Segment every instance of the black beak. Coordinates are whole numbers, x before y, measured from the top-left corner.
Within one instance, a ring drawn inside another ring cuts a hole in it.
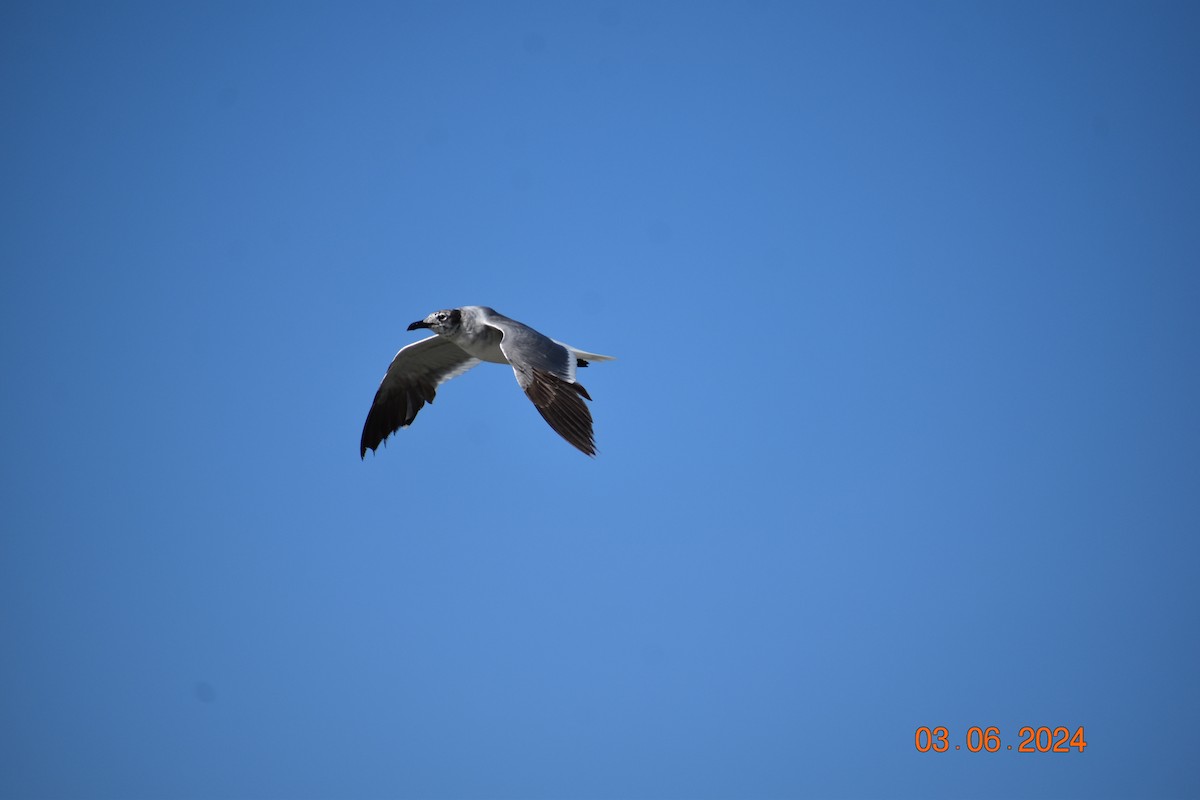
[[[411,331],[423,328],[430,328],[431,325],[423,321],[417,321],[410,324],[406,330]]]

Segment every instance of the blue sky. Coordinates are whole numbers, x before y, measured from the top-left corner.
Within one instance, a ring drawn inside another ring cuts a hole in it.
[[[471,798],[1182,797],[1200,794],[1191,736],[1200,711],[1196,532],[1200,531],[1200,103],[1200,14],[1191,3],[44,3],[8,3],[0,13],[0,312],[3,395],[0,568],[0,796],[15,798]],[[446,385],[413,426],[360,462],[359,431],[379,379],[415,318],[461,304],[485,304],[582,348],[619,356],[584,372],[601,455],[589,460],[549,431],[505,369],[486,365]],[[1024,725],[1086,727],[1083,754],[917,753],[914,731],[941,725],[961,744],[970,726],[997,726],[1007,746]]]

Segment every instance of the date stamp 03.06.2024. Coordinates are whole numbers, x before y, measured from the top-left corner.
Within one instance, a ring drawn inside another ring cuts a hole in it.
[[[930,727],[921,725],[915,731],[915,746],[917,751],[942,753],[949,751],[989,752],[1012,751],[1020,753],[1083,753],[1087,743],[1085,739],[1083,725],[1072,730],[1067,727],[1023,726],[1018,729],[1015,743],[1002,741],[1000,728],[971,726],[957,741],[945,726]]]

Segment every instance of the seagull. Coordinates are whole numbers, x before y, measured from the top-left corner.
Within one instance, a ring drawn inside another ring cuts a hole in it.
[[[550,338],[485,306],[467,306],[437,311],[409,325],[407,330],[428,329],[436,334],[402,348],[393,359],[377,391],[363,428],[359,456],[364,459],[367,449],[376,450],[392,433],[411,424],[424,404],[433,402],[438,385],[462,374],[483,361],[511,365],[517,381],[546,422],[569,443],[588,456],[596,455],[591,414],[581,398],[592,399],[583,386],[576,382],[576,367],[587,367],[590,361],[609,361],[614,357],[583,351]]]

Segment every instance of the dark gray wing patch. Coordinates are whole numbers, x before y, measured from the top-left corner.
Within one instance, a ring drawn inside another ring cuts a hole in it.
[[[538,369],[518,374],[527,379],[521,381],[526,394],[549,425],[570,444],[589,456],[594,456],[596,452],[594,441],[592,416],[582,398],[591,399],[585,388],[579,384],[567,382],[550,373]]]

